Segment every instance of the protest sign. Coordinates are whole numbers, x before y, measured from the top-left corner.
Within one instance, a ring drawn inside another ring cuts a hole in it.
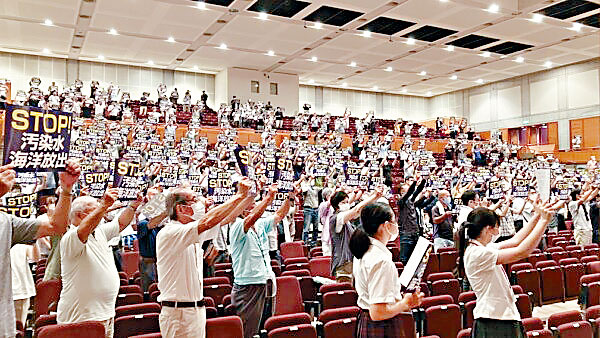
[[[248,167],[250,156],[249,152],[241,147],[242,146],[237,146],[234,151],[235,157],[236,159],[241,172],[242,176],[248,176]]]
[[[513,182],[513,188],[512,195],[515,197],[519,197],[524,198],[528,197],[529,193],[529,181],[525,179],[514,179]]]
[[[111,176],[109,171],[103,172],[95,172],[83,173],[83,181],[86,187],[88,187],[90,191],[90,196],[97,198],[99,198],[103,196],[106,189],[110,181]]]
[[[234,195],[235,191],[231,177],[231,173],[215,168],[211,168],[208,178],[208,195],[212,197],[215,204],[222,204],[232,196]]]
[[[37,182],[37,177],[36,173],[32,172],[19,172],[16,177],[15,179],[15,183],[22,184],[36,184]]]
[[[115,163],[114,180],[114,186],[118,188],[118,199],[122,201],[133,200],[137,199],[137,193],[142,191],[138,175],[140,164],[124,159],[120,159]]]
[[[349,186],[359,186],[360,182],[361,167],[356,163],[354,162],[349,162],[346,169],[346,184]]]
[[[489,183],[489,198],[492,199],[499,199],[503,197],[504,195],[501,182],[499,181],[494,181]]]
[[[45,171],[64,170],[69,155],[71,126],[72,122],[72,113],[55,111],[47,111],[32,107],[20,107],[8,105],[5,114],[4,141],[4,149],[3,164],[12,163],[16,172],[35,171]]]
[[[149,220],[159,215],[164,212],[166,208],[165,204],[166,196],[163,192],[159,194],[157,194],[141,208],[141,213],[148,217]]]
[[[21,218],[30,218],[32,215],[35,216],[35,206],[37,203],[37,192],[32,194],[28,194],[9,197],[5,198],[7,204],[0,206],[0,211],[4,212],[11,215]]]
[[[570,194],[571,190],[569,186],[568,182],[564,181],[558,181],[555,186],[557,190],[557,194],[560,200],[569,200],[570,198]]]

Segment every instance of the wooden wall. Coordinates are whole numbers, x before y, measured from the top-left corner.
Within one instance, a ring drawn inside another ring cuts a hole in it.
[[[549,122],[551,123],[547,123],[548,143],[549,144],[554,144],[556,147],[557,150],[559,148],[558,129],[558,123],[556,122]]]
[[[594,117],[586,118],[570,120],[570,131],[571,141],[576,135],[580,135],[583,137],[582,148],[589,148],[600,147],[600,116]]]

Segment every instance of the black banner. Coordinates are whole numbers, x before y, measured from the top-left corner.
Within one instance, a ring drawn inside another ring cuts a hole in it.
[[[140,164],[123,159],[121,159],[116,162],[114,174],[114,186],[119,189],[118,199],[122,201],[133,200],[137,199],[137,193],[141,191],[141,184],[138,173],[140,168]]]
[[[23,172],[32,171],[47,171],[64,170],[69,154],[72,113],[68,112],[48,111],[32,107],[19,107],[8,105],[5,114],[4,149],[3,164],[13,163],[15,170]]]

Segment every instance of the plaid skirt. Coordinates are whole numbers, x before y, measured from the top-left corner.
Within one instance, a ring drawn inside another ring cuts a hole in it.
[[[416,337],[416,332],[410,335],[405,332],[404,325],[400,315],[386,320],[378,321],[374,321],[370,318],[369,311],[363,309],[358,313],[358,318],[355,335],[356,338],[390,338],[394,337],[409,338]]]

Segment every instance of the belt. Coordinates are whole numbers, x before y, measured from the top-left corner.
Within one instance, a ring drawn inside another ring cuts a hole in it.
[[[207,305],[204,299],[201,299],[203,300],[193,302],[193,301],[189,302],[173,301],[162,301],[161,304],[163,306],[178,308],[202,307],[204,307]]]

